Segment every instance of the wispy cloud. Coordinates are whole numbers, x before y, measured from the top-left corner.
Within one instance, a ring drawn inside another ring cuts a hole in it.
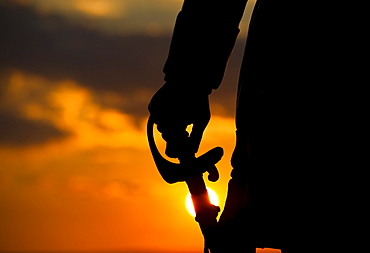
[[[161,37],[155,38],[142,36],[134,37],[111,36],[95,31],[88,31],[70,24],[63,19],[52,16],[39,15],[29,8],[25,7],[15,7],[11,9],[3,7],[0,11],[3,23],[6,28],[0,31],[1,38],[0,45],[3,49],[0,53],[0,68],[3,76],[11,69],[57,81],[71,80],[86,88],[100,93],[99,99],[108,106],[139,117],[147,116],[147,104],[151,96],[163,83],[163,76],[162,69],[168,52],[170,37]],[[222,112],[227,115],[233,115],[237,79],[243,45],[242,41],[237,43],[234,50],[236,57],[231,58],[224,82],[219,91],[215,92],[212,101],[215,105],[215,112]]]
[[[135,123],[134,117],[126,113],[99,103],[101,94],[95,93],[71,80],[57,81],[50,80],[42,77],[22,73],[18,71],[9,73],[8,78],[3,77],[2,92],[3,99],[0,104],[0,120],[5,123],[0,128],[7,131],[9,135],[3,135],[2,140],[10,144],[12,136],[16,145],[27,144],[33,141],[45,141],[49,138],[56,137],[72,138],[75,140],[73,146],[94,146],[99,145],[111,147],[130,147],[142,149],[146,148],[143,139],[143,133]],[[125,96],[119,98],[124,100]],[[109,93],[105,96],[111,96]],[[11,113],[16,116],[10,116]]]
[[[51,1],[37,0],[13,0],[13,2],[23,6],[27,6],[31,7],[41,15],[60,15],[76,25],[89,29],[96,29],[109,34],[141,34],[154,35],[154,29],[156,35],[171,33],[173,26],[175,17],[180,9],[182,4],[181,0],[153,0],[149,1],[143,0],[55,0]]]

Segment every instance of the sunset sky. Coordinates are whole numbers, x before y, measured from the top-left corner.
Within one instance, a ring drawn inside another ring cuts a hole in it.
[[[185,204],[187,188],[184,183],[169,185],[163,181],[156,169],[147,145],[146,135],[147,105],[152,95],[163,83],[162,68],[167,55],[172,30],[176,16],[182,5],[182,0],[0,0],[0,225],[0,252],[82,251],[159,252],[202,252],[203,240],[198,225],[186,211]],[[223,84],[211,97],[212,119],[205,133],[200,154],[216,146],[222,146],[226,153],[218,166],[221,176],[219,182],[206,184],[218,193],[222,210],[231,169],[229,162],[234,143],[234,109],[238,70],[245,40],[249,13],[254,1],[250,1],[241,27],[242,31],[229,63]],[[159,147],[164,150],[164,143],[156,132]]]

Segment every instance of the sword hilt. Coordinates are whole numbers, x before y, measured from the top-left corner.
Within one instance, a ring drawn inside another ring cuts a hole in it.
[[[154,125],[154,121],[150,116],[147,123],[147,133],[148,141],[151,153],[157,168],[160,174],[165,181],[170,184],[187,180],[185,179],[191,176],[201,175],[208,170],[208,179],[211,181],[217,181],[219,177],[219,174],[215,165],[223,156],[223,149],[220,147],[216,147],[210,150],[204,154],[197,158],[192,154],[185,157],[180,158],[180,163],[174,163],[169,161],[162,156],[158,150],[157,146],[156,146],[153,134]]]
[[[197,158],[193,153],[179,158],[180,163],[172,163],[163,157],[158,150],[153,136],[154,122],[150,116],[147,123],[147,134],[149,145],[154,161],[159,172],[162,177],[166,182],[171,184],[176,182],[185,181],[187,185],[192,198],[193,203],[196,215],[195,219],[199,225],[205,240],[205,252],[207,252],[214,242],[212,233],[212,229],[217,226],[217,216],[220,211],[219,207],[211,204],[204,180],[203,179],[203,173],[207,171],[209,172],[208,179],[211,181],[217,181],[219,177],[219,174],[215,165],[223,156],[223,149],[219,147],[214,148]]]

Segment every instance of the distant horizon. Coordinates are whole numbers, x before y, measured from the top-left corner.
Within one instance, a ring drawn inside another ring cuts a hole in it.
[[[156,250],[152,251],[148,250],[140,251],[135,250],[131,251],[123,250],[106,250],[86,251],[85,250],[79,251],[29,251],[0,251],[0,253],[202,253],[202,249],[197,250],[199,251],[160,251]],[[280,251],[281,250],[267,248],[263,249],[258,248],[256,253],[279,253]]]

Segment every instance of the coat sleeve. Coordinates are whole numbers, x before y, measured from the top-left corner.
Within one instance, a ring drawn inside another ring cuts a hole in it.
[[[210,94],[213,90],[218,88],[222,81],[228,59],[234,46],[237,37],[239,33],[239,24],[244,12],[247,0],[184,0],[182,8],[178,14],[172,36],[171,43],[167,60],[164,66],[165,82],[171,85],[177,85],[180,90]]]

